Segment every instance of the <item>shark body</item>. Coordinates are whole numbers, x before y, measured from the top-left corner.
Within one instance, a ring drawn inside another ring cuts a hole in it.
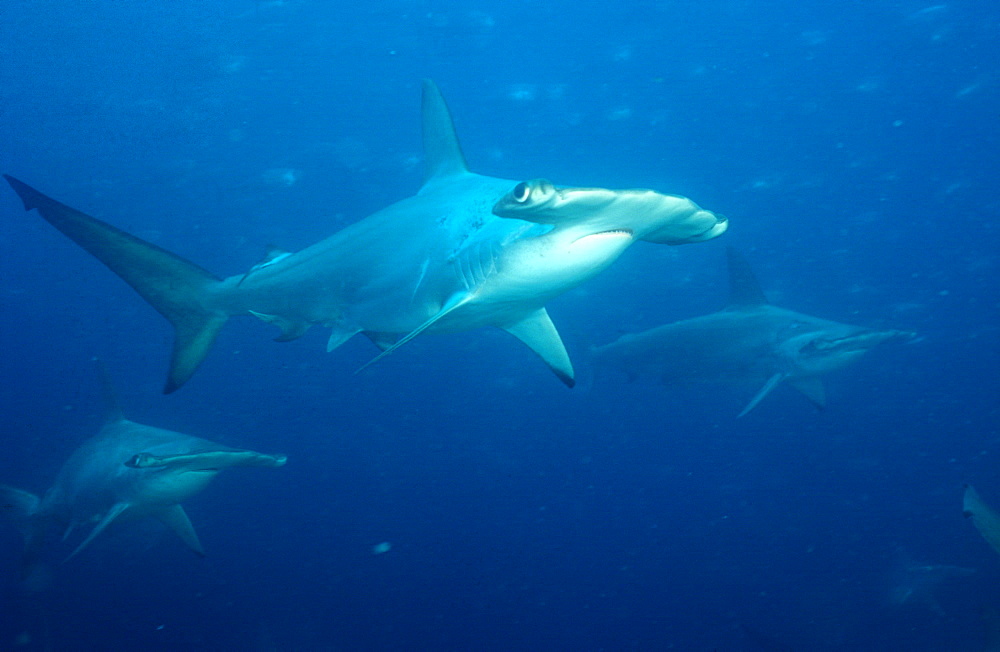
[[[74,557],[113,522],[149,516],[156,518],[173,530],[187,546],[200,555],[205,554],[193,526],[180,503],[200,492],[223,469],[234,467],[279,467],[285,465],[286,457],[231,448],[200,438],[130,421],[115,407],[97,435],[83,443],[62,466],[51,488],[41,497],[23,490],[0,484],[0,511],[14,523],[26,538],[26,568],[40,551],[48,532],[61,529],[64,540],[76,529],[91,526],[90,530],[69,556]]]
[[[869,329],[822,319],[768,304],[748,264],[735,250],[728,249],[728,257],[731,291],[730,305],[722,311],[657,327],[644,332],[624,335],[616,341],[594,350],[595,362],[624,370],[630,378],[650,375],[668,385],[704,382],[717,383],[731,381],[756,384],[761,388],[739,415],[745,415],[779,384],[786,383],[799,390],[820,407],[825,406],[825,391],[821,376],[848,365],[882,342],[913,339],[914,334],[906,331]]]
[[[294,340],[316,324],[332,328],[327,347],[331,351],[359,332],[369,337],[386,355],[424,331],[457,332],[489,325],[505,329],[530,347],[570,387],[575,373],[560,337],[545,309],[546,302],[601,272],[636,240],[674,245],[709,240],[727,229],[726,218],[704,210],[687,198],[643,190],[557,187],[542,179],[518,182],[469,172],[448,110],[435,84],[423,83],[423,130],[427,176],[419,192],[382,210],[301,251],[273,253],[246,273],[222,279],[179,257],[51,199],[17,179],[6,177],[28,210],[37,209],[41,216],[117,273],[175,325],[175,343],[165,392],[172,392],[189,379],[206,355],[221,326],[233,315],[253,315],[282,329],[278,341]]]

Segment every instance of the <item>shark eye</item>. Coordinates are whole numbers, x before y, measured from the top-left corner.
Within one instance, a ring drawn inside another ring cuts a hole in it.
[[[523,203],[527,201],[531,193],[531,190],[529,184],[525,182],[520,182],[512,191],[513,198],[519,203]]]

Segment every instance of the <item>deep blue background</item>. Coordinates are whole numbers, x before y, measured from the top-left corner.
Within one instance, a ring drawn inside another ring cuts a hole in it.
[[[233,320],[190,385],[169,398],[160,395],[170,344],[169,326],[124,284],[0,188],[0,407],[3,413],[2,482],[42,492],[62,462],[102,421],[93,356],[106,360],[134,419],[291,457],[284,470],[233,470],[186,506],[210,555],[198,560],[153,522],[103,536],[85,554],[58,568],[47,592],[26,596],[17,585],[18,534],[0,529],[0,646],[28,649],[384,649],[979,650],[983,644],[982,606],[1000,605],[1000,561],[960,513],[963,481],[1000,506],[998,243],[1000,147],[1000,10],[989,2],[514,2],[321,3],[301,0],[144,3],[7,0],[0,9],[0,170],[225,276],[259,261],[267,245],[299,249],[414,191],[420,184],[419,81],[431,76],[446,93],[472,169],[509,178],[548,177],[561,184],[652,188],[684,195],[731,218],[731,231],[718,241],[679,248],[639,244],[603,275],[549,305],[584,381],[569,392],[525,348],[498,330],[422,337],[358,377],[351,374],[375,353],[360,337],[327,356],[322,328],[291,344],[272,344],[273,329],[252,320]],[[830,382],[830,407],[818,413],[791,390],[780,389],[743,420],[734,418],[755,388],[667,392],[653,385],[591,382],[585,350],[630,332],[720,309],[727,295],[723,246],[743,250],[774,302],[842,322],[918,330],[922,343],[880,349]],[[979,569],[937,588],[942,613],[918,602],[891,604],[894,570],[909,561]]]

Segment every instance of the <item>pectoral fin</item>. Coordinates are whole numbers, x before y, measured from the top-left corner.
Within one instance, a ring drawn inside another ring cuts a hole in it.
[[[505,330],[512,334],[534,351],[567,386],[572,388],[575,384],[573,367],[565,347],[557,330],[544,308],[540,308],[515,324],[505,327]]]
[[[158,456],[145,452],[137,454],[124,463],[127,467],[140,469],[153,468],[165,468],[177,471],[215,471],[232,467],[259,467],[276,468],[284,465],[288,459],[282,455],[270,455],[248,450],[234,450],[208,451],[165,456]]]
[[[776,373],[768,379],[764,385],[751,400],[747,406],[740,412],[737,418],[742,417],[755,408],[759,402],[769,394],[786,376],[782,373]]]
[[[474,294],[470,292],[461,292],[453,295],[446,301],[442,308],[429,319],[412,331],[387,348],[377,356],[359,368],[355,373],[359,372],[372,365],[393,352],[411,340],[445,316],[454,310],[469,302],[474,298]]]
[[[185,544],[189,548],[197,554],[201,556],[205,556],[205,552],[193,527],[188,516],[181,506],[178,504],[166,508],[154,514],[154,516],[175,533]]]
[[[826,395],[825,388],[820,378],[817,377],[789,380],[789,384],[800,392],[814,404],[818,408],[822,409],[826,407]]]
[[[68,561],[74,557],[90,544],[94,538],[110,525],[114,520],[131,506],[127,503],[119,503],[114,505],[88,535],[64,561]]]

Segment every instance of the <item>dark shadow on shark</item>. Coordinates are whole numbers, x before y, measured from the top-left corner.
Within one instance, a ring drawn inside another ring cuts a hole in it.
[[[665,325],[642,332],[624,335],[616,341],[593,350],[594,363],[623,370],[630,379],[646,376],[657,379],[667,385],[728,382],[755,383],[760,389],[738,416],[747,414],[776,387],[782,383],[791,385],[819,407],[825,406],[826,399],[822,376],[852,363],[874,347],[884,342],[913,340],[914,332],[870,329],[825,320],[771,305],[765,297],[749,265],[741,255],[731,248],[728,252],[730,299],[728,307],[722,311]]]
[[[77,528],[92,527],[66,559],[74,557],[112,523],[148,516],[158,519],[174,532],[194,552],[204,556],[203,547],[181,503],[201,491],[222,470],[235,467],[282,467],[287,457],[227,447],[201,438],[137,423],[126,419],[111,396],[109,387],[109,411],[105,423],[96,436],[83,443],[62,466],[52,487],[41,497],[20,489],[0,484],[0,512],[18,528],[25,540],[24,579],[31,583],[34,574],[44,571],[35,564],[50,531],[61,531],[64,541]]]
[[[563,382],[572,387],[575,373],[558,331],[546,312],[545,303],[606,269],[635,241],[675,245],[710,240],[727,231],[726,218],[702,209],[687,198],[643,190],[559,187],[543,179],[518,182],[469,172],[449,112],[436,85],[425,80],[422,107],[426,179],[418,192],[297,253],[272,250],[246,273],[220,279],[195,264],[48,197],[25,183],[4,175],[28,210],[37,209],[42,217],[125,280],[175,327],[175,339],[165,393],[184,385],[204,359],[223,325],[234,315],[252,315],[281,329],[277,341],[295,340],[316,324],[332,329],[326,350],[333,350],[358,333],[363,333],[387,355],[422,332],[458,332],[491,325],[505,330],[531,348]]]

